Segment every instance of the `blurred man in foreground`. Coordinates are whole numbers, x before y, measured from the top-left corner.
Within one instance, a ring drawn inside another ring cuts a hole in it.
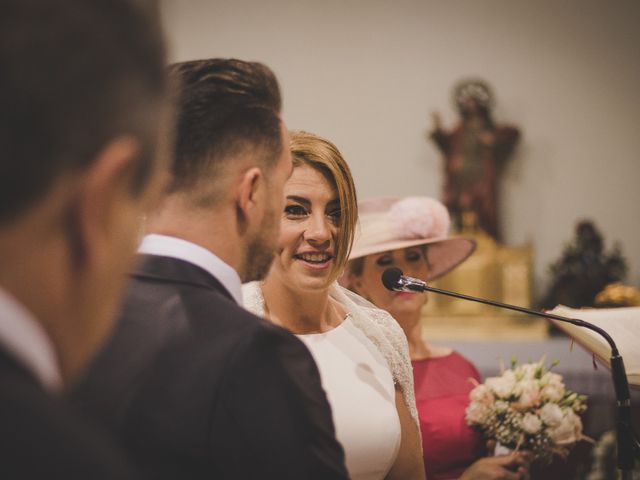
[[[50,3],[36,0],[3,0],[0,18],[0,153],[0,426],[0,478],[130,478],[129,466],[117,450],[64,403],[63,393],[75,382],[110,330],[125,278],[136,246],[139,220],[157,196],[163,182],[161,160],[155,156],[160,134],[159,119],[167,116],[163,42],[158,27],[128,0],[63,0]]]

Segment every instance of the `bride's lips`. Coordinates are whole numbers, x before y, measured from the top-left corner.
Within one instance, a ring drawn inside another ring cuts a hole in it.
[[[330,267],[333,261],[333,256],[327,253],[313,252],[307,252],[294,255],[294,259],[300,262],[307,268],[319,270],[326,269]]]

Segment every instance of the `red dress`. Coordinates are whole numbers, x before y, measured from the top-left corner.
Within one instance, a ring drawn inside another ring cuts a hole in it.
[[[479,372],[469,361],[455,351],[446,356],[412,361],[414,376],[416,400],[423,443],[423,454],[427,476],[429,480],[457,479],[468,466],[485,454],[484,443],[479,435],[467,425],[465,418],[465,410],[469,402],[469,393],[474,387],[469,378],[480,381]]]

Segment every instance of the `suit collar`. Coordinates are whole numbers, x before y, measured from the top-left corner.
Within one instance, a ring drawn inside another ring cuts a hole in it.
[[[0,345],[6,352],[10,354],[34,375],[46,389],[52,392],[62,391],[63,383],[57,356],[54,346],[44,329],[27,308],[16,300],[9,292],[0,287]]]
[[[228,290],[218,279],[202,268],[194,264],[187,261],[175,258],[156,255],[142,254],[137,254],[137,264],[131,274],[133,277],[170,283],[178,283],[202,288],[211,289],[218,291],[231,300],[235,302],[233,295]]]
[[[241,280],[236,270],[207,248],[182,238],[159,234],[148,234],[143,239],[138,249],[138,253],[178,259],[200,267],[218,280],[232,296],[238,304],[243,305],[242,297]]]
[[[36,388],[49,395],[56,394],[59,392],[53,392],[43,385],[38,376],[22,362],[17,359],[13,354],[0,345],[0,375],[4,377],[6,374],[17,375],[22,377]],[[10,388],[7,385],[6,388]]]

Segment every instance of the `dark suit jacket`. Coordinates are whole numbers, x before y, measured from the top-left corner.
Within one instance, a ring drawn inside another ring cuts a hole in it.
[[[125,460],[104,437],[76,415],[63,400],[49,395],[29,371],[19,364],[8,354],[0,349],[0,479],[111,479],[115,480],[135,478]]]
[[[286,479],[322,479],[347,478],[342,448],[336,439],[329,405],[321,384],[318,370],[307,348],[290,333],[255,316],[236,304],[223,286],[206,271],[185,261],[153,255],[143,255],[140,265],[133,276],[115,335],[75,393],[75,398],[123,439],[130,454],[155,478]]]

